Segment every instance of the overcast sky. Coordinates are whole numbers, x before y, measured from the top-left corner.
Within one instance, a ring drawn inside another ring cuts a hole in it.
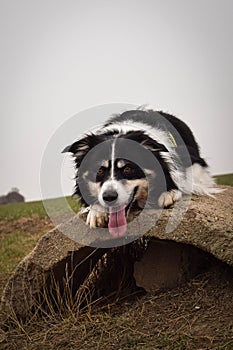
[[[13,187],[18,187],[27,200],[40,199],[40,177],[41,161],[49,141],[54,134],[75,115],[78,121],[69,136],[69,128],[63,128],[66,133],[53,157],[63,157],[60,153],[64,140],[72,142],[75,134],[80,134],[106,117],[106,113],[96,116],[79,113],[97,105],[120,103],[107,108],[110,114],[116,112],[125,104],[141,105],[147,104],[151,107],[173,113],[187,122],[194,132],[201,147],[202,153],[209,163],[214,174],[233,172],[232,148],[233,144],[232,130],[233,122],[233,0],[199,0],[195,1],[179,0],[140,0],[96,1],[82,0],[0,0],[0,38],[1,42],[0,69],[1,122],[0,137],[0,159],[1,169],[0,194],[5,194]],[[47,175],[48,183],[53,183],[55,177],[60,175],[48,168]],[[65,187],[66,195],[72,192],[72,182],[69,174]],[[47,196],[55,196],[58,194],[54,188]]]

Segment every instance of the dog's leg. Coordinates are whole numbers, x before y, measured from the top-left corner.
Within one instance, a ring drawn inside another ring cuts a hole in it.
[[[95,204],[91,206],[87,216],[86,223],[86,224],[90,226],[90,228],[103,227],[105,227],[107,222],[108,222],[108,213],[106,213],[104,208],[100,205],[99,204]]]
[[[174,189],[167,192],[163,192],[160,196],[158,200],[158,203],[160,207],[168,207],[172,205],[177,201],[181,199],[182,195],[182,192],[180,190]]]

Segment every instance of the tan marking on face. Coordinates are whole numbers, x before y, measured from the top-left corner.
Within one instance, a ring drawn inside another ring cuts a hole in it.
[[[101,166],[105,167],[106,168],[110,167],[109,166],[109,160],[103,160],[101,164]]]
[[[146,179],[136,179],[134,180],[128,180],[126,185],[128,189],[128,190],[132,191],[135,187],[138,187],[135,197],[140,208],[142,208],[145,206],[148,194],[148,183]]]
[[[85,181],[89,173],[88,170],[87,171],[83,173],[82,177]]]
[[[124,167],[126,165],[125,161],[121,160],[118,161],[116,166],[118,167],[116,168],[120,168],[119,169]]]
[[[98,195],[100,191],[101,188],[100,183],[96,183],[96,182],[89,181],[88,184],[89,189],[91,194],[94,196],[98,197]]]
[[[138,205],[140,208],[144,208],[145,206],[148,194],[148,185],[147,187],[143,187],[141,188],[140,186],[137,192],[135,197],[138,203]]]
[[[156,176],[156,175],[155,171],[154,171],[150,169],[143,169],[143,170],[145,174],[145,175],[152,176],[150,177],[155,178]]]
[[[143,187],[148,186],[147,182],[148,181],[144,178],[140,179],[136,179],[128,180],[126,181],[126,185],[129,189],[132,188],[132,189],[138,186],[141,187]]]

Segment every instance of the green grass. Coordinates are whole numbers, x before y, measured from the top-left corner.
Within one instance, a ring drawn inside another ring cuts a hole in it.
[[[35,216],[42,217],[46,217],[47,213],[44,206],[42,201],[32,201],[34,202],[16,203],[12,203],[4,205],[0,205],[0,220],[14,220],[18,219],[22,217],[31,217]],[[54,199],[49,199],[44,201],[45,205],[49,204],[53,208],[53,212],[62,210],[64,198],[56,198]],[[72,197],[65,197],[69,205],[76,213],[80,207],[78,200]]]
[[[16,203],[12,203],[4,205],[0,205],[0,220],[6,219],[7,220],[13,220],[18,219],[22,217],[30,217],[34,215],[36,215],[40,217],[44,217],[46,214],[42,201],[34,201],[36,202]]]
[[[217,184],[222,185],[226,185],[233,186],[233,174],[226,174],[224,175],[219,175],[215,176],[215,177]]]
[[[31,235],[21,232],[12,232],[14,233],[3,235],[1,236],[0,257],[0,269],[1,273],[10,273],[14,270],[18,263],[18,262],[22,260],[25,255],[31,251],[34,247],[38,239],[38,235]]]
[[[9,234],[1,234],[0,237],[0,296],[7,281],[11,274],[15,269],[19,263],[35,246],[40,236],[41,235],[30,235],[26,233],[20,231],[16,231]]]

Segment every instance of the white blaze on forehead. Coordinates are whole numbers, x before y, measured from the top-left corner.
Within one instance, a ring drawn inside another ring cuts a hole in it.
[[[113,181],[114,177],[114,170],[115,156],[116,140],[115,138],[112,144],[111,157],[111,178]]]

